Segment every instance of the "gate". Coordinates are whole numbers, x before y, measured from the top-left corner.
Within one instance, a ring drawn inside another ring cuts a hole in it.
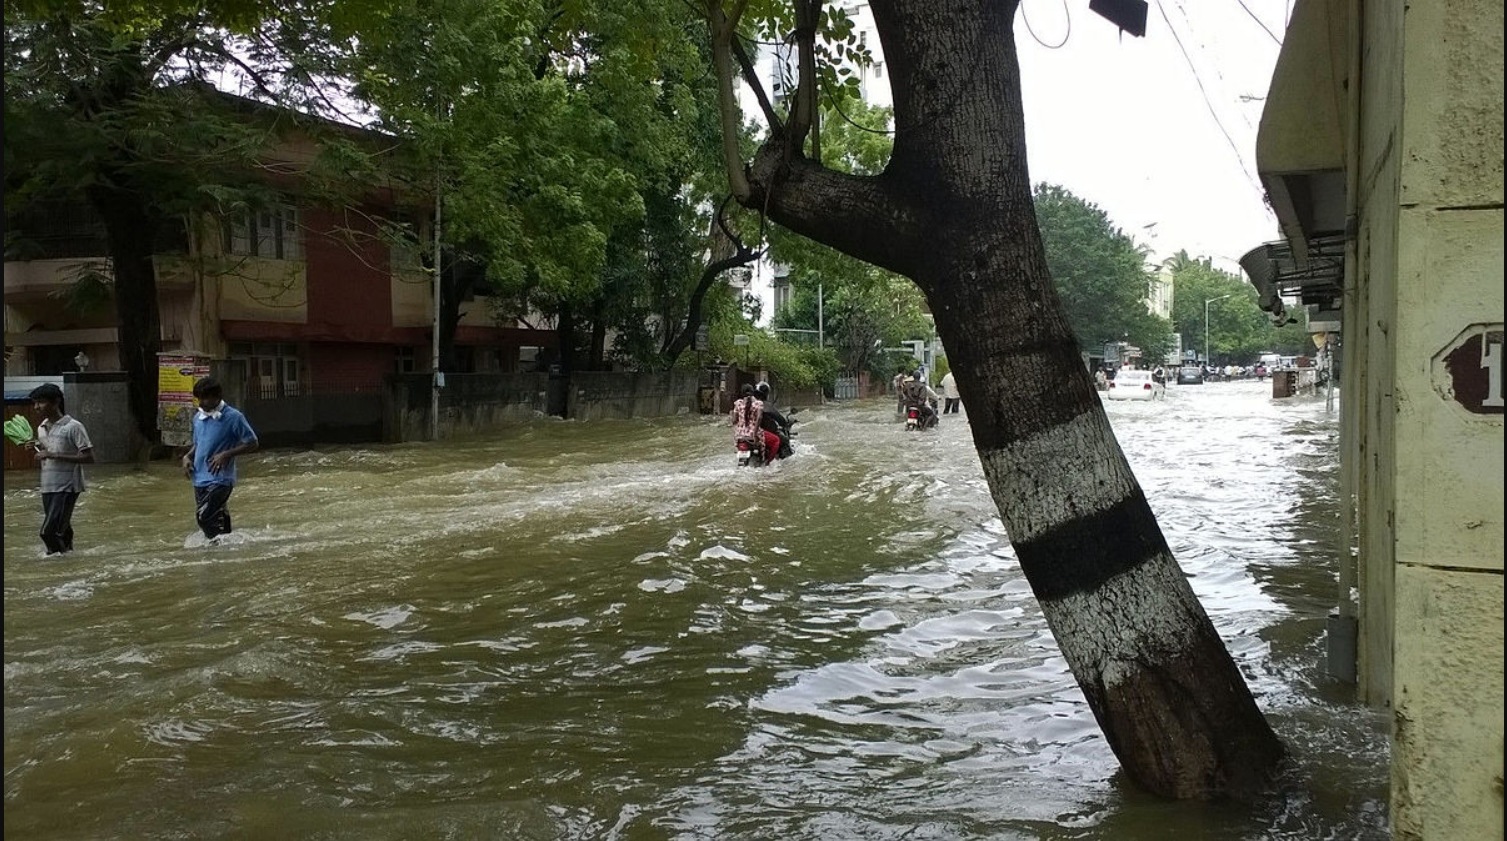
[[[854,376],[841,376],[835,379],[833,390],[833,396],[835,400],[854,400],[860,397],[860,383],[859,376]]]

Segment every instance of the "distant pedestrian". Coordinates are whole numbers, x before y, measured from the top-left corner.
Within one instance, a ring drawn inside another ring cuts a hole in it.
[[[259,445],[257,437],[243,414],[223,401],[221,384],[214,377],[204,377],[195,383],[192,392],[198,403],[198,411],[192,421],[192,441],[190,449],[182,458],[182,466],[186,476],[194,482],[197,524],[207,539],[213,540],[233,530],[227,504],[237,480],[236,456],[256,451]]]
[[[897,372],[892,380],[892,390],[896,397],[897,402],[896,409],[896,419],[903,418],[905,409],[904,384],[908,376],[908,372],[902,366]]]
[[[949,370],[942,378],[940,382],[941,393],[944,403],[943,414],[958,413],[960,404],[960,398],[955,381],[954,374]]]
[[[74,549],[74,531],[70,523],[78,498],[85,488],[82,465],[94,462],[92,443],[83,424],[65,413],[64,397],[61,388],[51,382],[33,388],[30,394],[34,409],[42,418],[37,430],[37,439],[32,445],[35,459],[40,466],[40,490],[43,508],[43,519],[40,535],[49,557],[70,552]]]

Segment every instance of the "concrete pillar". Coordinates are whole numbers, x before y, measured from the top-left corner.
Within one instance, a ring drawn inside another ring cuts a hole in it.
[[[135,434],[130,412],[127,391],[128,375],[124,372],[110,371],[106,372],[75,372],[62,374],[66,412],[85,425],[94,446],[95,461],[101,463],[122,463],[132,460]]]

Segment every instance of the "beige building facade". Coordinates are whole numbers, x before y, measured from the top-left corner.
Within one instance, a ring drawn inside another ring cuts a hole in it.
[[[1358,698],[1392,713],[1391,823],[1394,838],[1457,841],[1503,838],[1503,5],[1500,0],[1298,0],[1274,76],[1258,139],[1258,169],[1282,228],[1282,238],[1242,260],[1269,310],[1299,302],[1324,321],[1337,315],[1341,328],[1341,440],[1344,495],[1336,615],[1331,621],[1330,672],[1355,678]]]

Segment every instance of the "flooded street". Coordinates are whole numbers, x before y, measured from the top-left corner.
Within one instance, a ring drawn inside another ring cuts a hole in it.
[[[795,458],[765,470],[736,470],[725,418],[578,423],[541,419],[487,439],[315,451],[267,451],[244,459],[232,508],[239,540],[208,548],[193,534],[192,489],[169,461],[143,469],[95,466],[75,517],[79,551],[62,561],[42,560],[35,473],[8,474],[5,491],[5,835],[12,838],[639,839],[1384,839],[1387,763],[1384,721],[1326,678],[1322,661],[1324,617],[1334,601],[1338,425],[1320,397],[1272,402],[1269,382],[1170,387],[1165,402],[1108,404],[1116,432],[1175,553],[1294,760],[1276,795],[1257,806],[1169,804],[1138,793],[1123,778],[1053,640],[1003,533],[963,416],[946,416],[935,433],[904,434],[888,400],[803,409]]]

